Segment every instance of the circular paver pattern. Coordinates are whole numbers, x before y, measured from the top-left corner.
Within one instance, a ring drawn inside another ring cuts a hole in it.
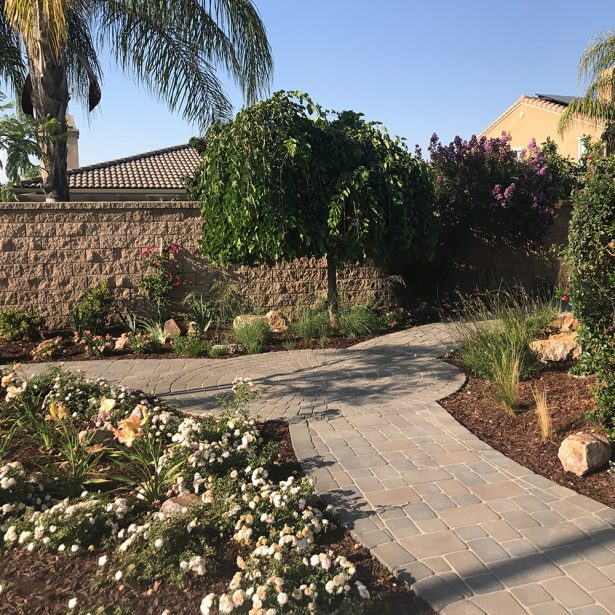
[[[347,349],[280,352],[218,360],[202,359],[160,359],[91,361],[66,364],[89,374],[151,392],[188,412],[201,413],[215,408],[214,396],[229,386],[235,376],[250,377],[266,391],[252,410],[264,419],[288,420],[295,450],[307,473],[316,478],[318,492],[335,507],[355,538],[443,614],[544,615],[596,615],[615,612],[615,511],[531,472],[487,445],[459,424],[437,402],[463,385],[464,373],[439,358],[453,344],[455,328],[435,323],[377,338]],[[44,366],[27,366],[37,372]]]

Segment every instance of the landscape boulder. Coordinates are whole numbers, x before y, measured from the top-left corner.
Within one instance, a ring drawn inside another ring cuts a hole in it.
[[[164,333],[167,339],[174,339],[180,337],[182,332],[180,328],[174,319],[168,319],[164,324]]]
[[[552,362],[563,362],[576,359],[581,355],[582,349],[578,341],[578,336],[576,332],[561,332],[545,339],[535,340],[531,342],[530,347],[538,356],[541,362],[545,363]]]
[[[563,317],[560,328],[561,332],[566,332],[577,331],[579,324],[578,322],[571,313],[568,313]]]
[[[282,333],[288,330],[289,322],[285,315],[279,310],[270,310],[266,315],[267,322],[272,332],[277,333]]]
[[[160,508],[160,512],[168,515],[179,514],[186,511],[191,505],[199,499],[198,495],[191,493],[185,493],[165,500]]]
[[[562,464],[565,471],[573,473],[579,476],[584,476],[604,467],[611,457],[612,451],[610,444],[603,438],[593,435],[585,433],[577,433],[569,436],[562,441],[558,453],[558,457]]]

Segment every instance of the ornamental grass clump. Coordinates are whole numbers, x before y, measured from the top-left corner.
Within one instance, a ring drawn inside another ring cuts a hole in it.
[[[457,329],[461,342],[455,356],[463,366],[476,375],[494,381],[518,362],[519,379],[525,379],[540,370],[540,363],[536,355],[529,347],[531,341],[546,331],[557,316],[556,302],[551,299],[529,297],[524,291],[515,291],[501,290],[496,292],[487,292],[476,298],[462,298]]]
[[[512,416],[516,416],[519,400],[520,359],[514,350],[511,354],[503,353],[499,359],[494,362],[492,380],[496,396],[499,401],[507,413]]]
[[[249,354],[254,354],[263,352],[266,348],[267,344],[271,339],[271,330],[267,322],[261,320],[257,320],[251,323],[245,323],[235,329],[233,334],[236,342],[244,346]]]
[[[361,304],[355,306],[344,308],[340,311],[339,320],[339,334],[345,337],[351,338],[362,337],[376,334],[383,329],[383,318],[370,306],[366,304]]]
[[[542,391],[534,387],[533,396],[536,407],[535,411],[541,433],[541,441],[546,442],[550,440],[553,434],[553,428],[550,410],[548,404],[546,391],[543,387]]]
[[[328,338],[332,332],[327,311],[315,309],[303,311],[291,324],[291,332],[300,338],[308,340]]]

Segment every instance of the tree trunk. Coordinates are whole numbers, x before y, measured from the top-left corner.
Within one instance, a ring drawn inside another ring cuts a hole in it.
[[[328,302],[329,322],[332,329],[337,330],[339,326],[339,298],[337,288],[337,266],[334,257],[327,255],[327,296]]]
[[[37,118],[54,118],[58,123],[48,138],[40,138],[42,185],[47,202],[69,201],[69,194],[67,172],[67,155],[66,134],[67,130],[66,115],[69,98],[65,57],[62,52],[59,57],[41,35],[41,41],[37,44],[28,46],[29,67],[32,84],[32,102]]]

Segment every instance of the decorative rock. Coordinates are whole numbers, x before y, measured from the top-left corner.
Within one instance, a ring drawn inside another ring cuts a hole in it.
[[[129,334],[125,333],[122,333],[115,341],[114,349],[117,350],[123,350],[126,346],[127,343],[129,339]]]
[[[570,312],[564,316],[560,328],[562,332],[566,332],[575,331],[578,329],[579,323]]]
[[[169,515],[178,514],[184,512],[195,502],[199,500],[199,498],[196,494],[188,493],[167,499],[162,505],[159,512]]]
[[[252,324],[256,322],[264,322],[268,324],[267,316],[263,315],[244,314],[242,315],[238,315],[233,321],[233,329],[236,330],[243,326]]]
[[[552,336],[542,340],[536,340],[530,343],[530,347],[538,356],[542,363],[553,362],[561,362],[576,359],[581,355],[582,349],[577,340],[578,336],[576,332],[563,332]]]
[[[287,318],[281,311],[277,310],[270,310],[266,315],[267,322],[272,332],[277,333],[281,333],[285,332],[288,328],[289,323]]]
[[[164,324],[164,333],[167,338],[175,339],[181,336],[181,329],[177,324],[174,319],[168,319]]]
[[[604,466],[611,457],[612,451],[610,444],[604,439],[593,435],[582,433],[577,433],[569,436],[562,441],[558,452],[558,456],[563,466],[565,471],[574,473],[578,476],[584,476]]]

